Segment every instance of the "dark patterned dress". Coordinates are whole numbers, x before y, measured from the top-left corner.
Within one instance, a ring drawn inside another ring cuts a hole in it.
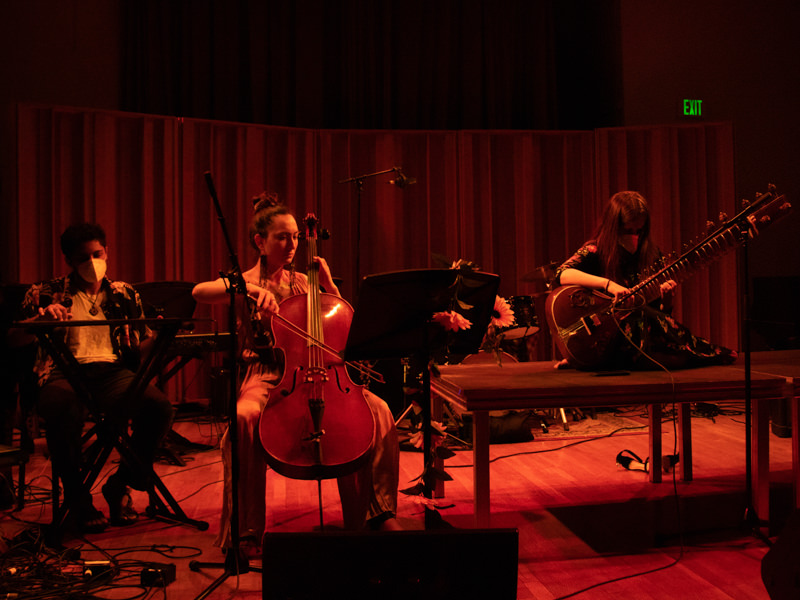
[[[660,299],[635,311],[621,322],[628,343],[621,334],[618,346],[602,368],[642,370],[652,370],[664,367],[670,370],[705,366],[730,364],[736,360],[736,352],[693,335],[687,328],[672,317],[668,312],[663,312]],[[600,277],[605,277],[605,270],[596,245],[589,241],[557,269],[552,288],[559,287],[561,274],[566,269],[575,269]],[[632,254],[622,249],[623,256],[621,268],[622,280],[616,282],[627,287],[633,287],[640,279],[638,268],[639,257],[637,253]]]

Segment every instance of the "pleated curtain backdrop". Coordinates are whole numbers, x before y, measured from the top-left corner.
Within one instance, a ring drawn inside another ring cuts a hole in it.
[[[319,130],[242,124],[24,104],[18,108],[18,252],[7,269],[10,281],[31,282],[67,271],[58,247],[58,235],[69,223],[85,220],[99,221],[107,230],[110,250],[109,275],[129,282],[211,279],[230,267],[229,254],[203,176],[211,172],[229,233],[243,269],[252,265],[256,254],[249,244],[250,198],[262,190],[277,191],[300,218],[313,211],[332,235],[321,246],[347,299],[354,301],[359,278],[372,273],[439,266],[440,258],[472,260],[484,270],[501,275],[501,295],[531,295],[546,291],[541,281],[523,281],[523,276],[550,262],[564,260],[590,236],[609,195],[621,189],[641,190],[652,206],[655,240],[665,252],[677,250],[723,212],[733,216],[737,207],[734,195],[733,132],[730,123],[603,129],[592,131],[463,131]],[[736,257],[731,255],[685,283],[678,297],[677,316],[698,334],[737,349],[739,325]],[[339,182],[393,168],[399,167],[417,182],[402,189],[389,184],[393,173],[363,178],[361,185]]]

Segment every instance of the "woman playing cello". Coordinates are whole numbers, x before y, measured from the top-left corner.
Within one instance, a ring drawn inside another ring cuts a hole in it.
[[[242,357],[246,370],[237,401],[237,421],[239,468],[240,476],[238,490],[240,539],[245,550],[257,553],[265,528],[265,505],[266,457],[259,439],[259,418],[268,401],[270,392],[281,380],[283,369],[280,353],[274,351],[269,336],[243,335]],[[337,479],[345,527],[349,529],[373,528],[390,529],[397,528],[396,515],[399,464],[399,444],[392,414],[385,402],[367,390],[362,390],[375,422],[375,434],[366,464],[353,474]],[[254,302],[257,317],[268,319],[269,315],[279,312],[279,303],[290,296],[308,293],[308,280],[305,274],[296,272],[292,265],[300,236],[296,220],[287,207],[279,202],[276,196],[263,193],[254,199],[255,210],[250,233],[251,244],[259,251],[259,259],[253,267],[243,273],[248,295]],[[230,545],[231,484],[231,455],[227,431],[222,441],[225,487],[222,522],[217,543],[224,547]],[[198,302],[221,303],[229,301],[226,281],[218,279],[197,284],[193,290],[193,296]],[[326,261],[320,257],[312,257],[318,268],[320,285],[327,293],[340,296]]]

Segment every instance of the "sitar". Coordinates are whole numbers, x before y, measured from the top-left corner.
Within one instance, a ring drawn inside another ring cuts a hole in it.
[[[562,286],[551,292],[545,306],[546,319],[556,346],[572,366],[585,370],[598,369],[607,365],[622,336],[622,322],[637,310],[659,298],[661,284],[672,279],[679,283],[701,268],[758,235],[766,227],[791,211],[791,204],[782,196],[776,195],[774,186],[770,185],[767,192],[759,195],[752,202],[744,201],[742,210],[733,218],[721,222],[699,241],[689,244],[684,252],[678,256],[664,259],[649,269],[641,280],[615,301],[614,297],[604,292],[575,285]]]

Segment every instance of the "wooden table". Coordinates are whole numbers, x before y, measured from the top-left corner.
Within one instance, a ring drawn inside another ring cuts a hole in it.
[[[751,357],[751,373],[766,374],[784,378],[783,398],[787,399],[790,407],[790,421],[792,441],[792,463],[793,503],[794,509],[800,509],[800,440],[800,366],[800,350],[783,350],[779,351],[752,352]],[[766,422],[762,426],[767,430],[759,436],[754,436],[753,441],[756,446],[753,451],[762,463],[768,464],[768,438],[769,414],[762,415],[762,420]],[[759,488],[768,488],[768,481],[760,485],[757,480],[754,484],[754,491]],[[741,358],[735,367],[741,370],[744,376],[744,362]],[[766,471],[763,467],[753,473],[757,476]],[[765,497],[761,502],[765,502],[769,499]]]
[[[450,400],[458,409],[473,412],[474,498],[477,527],[488,527],[490,511],[489,434],[489,410],[617,406],[648,404],[649,410],[650,481],[661,482],[662,462],[661,404],[678,403],[680,468],[679,473],[682,480],[692,480],[690,403],[745,399],[744,370],[739,366],[719,366],[677,371],[670,374],[661,371],[608,374],[579,371],[571,369],[555,370],[551,361],[480,365],[452,365],[439,367],[440,375],[431,380],[432,396]],[[751,463],[753,467],[753,509],[765,521],[768,516],[768,462],[765,458],[764,448],[768,447],[768,401],[785,396],[786,377],[751,369],[751,398],[753,402],[753,434]]]

